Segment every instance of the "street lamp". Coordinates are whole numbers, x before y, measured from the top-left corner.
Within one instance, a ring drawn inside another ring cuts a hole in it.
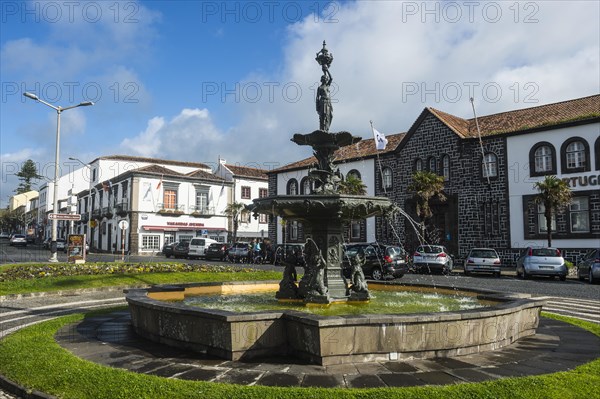
[[[91,232],[92,226],[91,228],[92,212],[92,190],[96,190],[97,193],[96,187],[95,189],[92,184],[91,178],[90,176],[89,185],[89,199],[87,209],[88,213],[87,232],[87,240],[92,241]],[[89,168],[91,171],[91,165],[85,163],[79,159],[74,157],[70,157],[67,159],[71,160],[76,161],[83,165],[83,166]]]
[[[61,113],[67,110],[82,106],[90,106],[95,104],[90,101],[82,102],[76,105],[67,107],[55,106],[41,99],[37,95],[27,92],[23,93],[23,95],[28,98],[32,99],[45,105],[53,109],[57,112],[56,148],[55,151],[55,164],[53,188],[53,213],[59,213],[58,204],[59,155],[60,141],[60,121]],[[58,262],[57,253],[57,246],[56,242],[57,238],[57,219],[53,217],[52,221],[51,244],[51,257],[48,262]]]

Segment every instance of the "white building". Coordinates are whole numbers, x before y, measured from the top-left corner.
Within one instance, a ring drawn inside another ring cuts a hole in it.
[[[197,236],[206,236],[222,242],[227,240],[227,218],[223,214],[233,185],[212,173],[206,164],[116,155],[97,158],[88,165],[90,172],[90,188],[79,193],[78,213],[83,215],[78,227],[80,233],[88,233],[91,249],[109,252],[119,252],[123,250],[137,254],[149,254],[159,252],[165,243],[187,239]],[[118,228],[121,220],[127,221],[128,228],[123,232]]]

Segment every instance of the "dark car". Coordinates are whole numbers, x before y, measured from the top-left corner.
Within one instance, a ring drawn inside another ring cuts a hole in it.
[[[186,241],[181,241],[176,244],[173,248],[173,254],[174,258],[186,258],[188,257],[190,240],[184,240]]]
[[[590,284],[600,283],[600,249],[596,249],[587,253],[583,258],[577,265],[578,277],[580,281],[588,279]]]
[[[227,245],[223,243],[211,243],[205,251],[205,259],[212,259],[225,260],[227,256],[228,251],[227,249]]]
[[[401,247],[376,243],[369,244],[355,244],[347,245],[345,249],[345,253],[342,266],[344,275],[347,279],[351,277],[351,267],[350,260],[354,261],[354,257],[362,252],[365,258],[365,264],[362,266],[365,276],[369,276],[376,280],[381,280],[386,277],[399,278],[408,272],[408,255]]]
[[[27,243],[35,244],[36,240],[36,239],[35,235],[27,235],[26,238]]]
[[[173,249],[179,242],[177,241],[175,241],[164,245],[162,251],[161,251],[164,256],[165,254],[165,257],[170,258],[172,255],[173,257]]]

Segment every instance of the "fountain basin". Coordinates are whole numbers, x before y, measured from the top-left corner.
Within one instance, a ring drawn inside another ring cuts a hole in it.
[[[134,331],[144,337],[153,341],[233,360],[243,360],[263,356],[292,356],[320,365],[330,365],[350,362],[392,360],[414,358],[448,357],[497,349],[515,342],[519,338],[535,334],[544,301],[532,299],[522,295],[510,295],[486,291],[466,291],[482,300],[495,301],[493,306],[473,310],[403,315],[381,314],[330,316],[319,316],[293,310],[240,313],[199,308],[165,300],[180,299],[189,294],[277,290],[278,282],[230,282],[226,283],[205,283],[159,286],[148,289],[127,290],[126,298],[130,309]],[[406,283],[369,283],[370,289],[406,289]],[[411,289],[426,289],[418,286],[407,286]],[[456,292],[451,286],[444,288]]]

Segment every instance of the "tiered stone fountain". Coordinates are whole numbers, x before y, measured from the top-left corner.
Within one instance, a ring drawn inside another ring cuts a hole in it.
[[[366,284],[353,284],[349,287],[342,274],[341,266],[344,254],[343,247],[343,228],[352,220],[359,220],[378,215],[386,215],[392,213],[395,208],[388,198],[350,195],[342,195],[338,191],[341,175],[335,162],[335,151],[342,147],[359,142],[362,139],[347,132],[330,133],[329,128],[333,115],[329,89],[332,79],[329,71],[333,58],[323,41],[323,49],[317,53],[316,61],[321,65],[323,73],[317,93],[316,106],[320,122],[320,129],[308,134],[295,134],[291,140],[297,144],[311,146],[317,161],[316,168],[309,171],[309,177],[313,183],[313,194],[297,196],[280,195],[253,200],[252,210],[255,216],[259,213],[282,217],[286,221],[296,220],[302,222],[305,234],[308,239],[305,248],[305,258],[306,264],[303,277],[297,287],[292,278],[295,274],[291,262],[287,266],[276,298],[283,299],[298,299],[312,303],[330,303],[350,300],[363,301],[370,299]]]

